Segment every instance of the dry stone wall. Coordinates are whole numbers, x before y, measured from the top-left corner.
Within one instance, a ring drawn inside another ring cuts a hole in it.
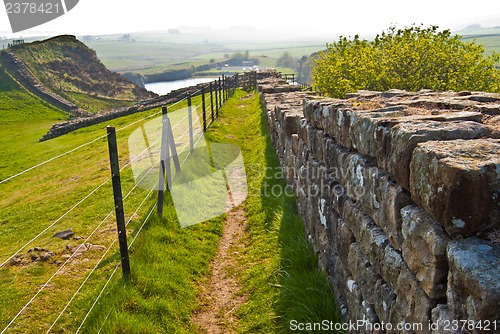
[[[4,50],[0,54],[0,62],[15,78],[18,81],[29,91],[43,100],[68,113],[73,116],[80,117],[85,117],[90,115],[90,113],[70,102],[46,88],[31,72],[22,61],[21,61],[11,52]]]
[[[467,327],[454,331],[445,331],[445,325],[462,320],[491,322],[490,327],[500,329],[500,308],[500,95],[474,92],[440,92],[425,90],[414,92],[395,90],[384,92],[363,91],[347,95],[345,99],[326,99],[301,92],[279,80],[270,78],[260,81],[263,108],[266,113],[271,137],[284,169],[287,180],[297,197],[297,204],[318,256],[320,265],[327,273],[345,321],[369,320],[373,324],[383,325],[386,333],[400,333],[396,326],[400,324],[420,326],[405,332],[430,333],[482,333],[484,329]],[[385,332],[372,330],[369,326],[357,328],[356,333]]]

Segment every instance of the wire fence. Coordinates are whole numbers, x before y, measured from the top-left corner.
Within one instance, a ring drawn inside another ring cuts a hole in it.
[[[134,127],[147,135],[147,127],[164,129],[161,125],[169,116],[165,110],[178,108],[180,103],[187,101],[187,108],[175,117],[169,119],[175,124],[167,129],[173,136],[170,144],[173,153],[166,162],[171,170],[182,167],[195,147],[202,140],[204,131],[215,121],[222,106],[238,87],[256,87],[257,75],[254,71],[248,74],[224,77],[204,85],[199,89],[168,106],[161,111],[152,113],[147,116],[123,126],[115,131],[118,132]],[[130,204],[138,203],[124,226],[136,220],[148,203],[152,206],[142,221],[127,249],[132,246],[154,213],[164,203],[160,200],[153,204],[154,190],[158,189],[160,197],[161,182],[166,180],[160,177],[147,192],[139,191],[148,179],[165,172],[162,168],[163,157],[161,155],[164,135],[160,133],[150,141],[146,141],[147,145],[120,167],[119,172],[134,174],[133,165],[152,158],[151,167],[134,180],[134,184],[123,197],[123,202],[131,199]],[[80,250],[86,246],[99,230],[108,224],[117,208],[110,200],[108,204],[99,202],[98,206],[104,207],[108,205],[107,214],[98,219],[89,232],[78,244],[52,274],[47,273],[48,278],[44,283],[34,287],[32,295],[25,294],[26,301],[6,323],[0,323],[1,334],[13,329],[23,315],[29,318],[30,307],[42,292],[51,293],[47,288],[78,255]],[[104,177],[104,180],[76,200],[75,204],[21,245],[11,254],[0,260],[0,269],[4,269],[3,276],[11,274],[12,262],[26,249],[42,238],[48,238],[48,233],[57,228],[60,223],[70,216],[76,216],[76,209],[95,210],[97,204],[92,203],[92,198],[102,191],[109,191],[108,185],[114,177]],[[68,293],[67,302],[61,303],[62,307],[48,327],[46,333],[57,330],[57,325],[84,287],[88,287],[88,282],[105,260],[109,259],[117,252],[116,245],[117,238],[113,238],[101,256],[96,259],[91,268],[79,275],[80,282],[72,293]],[[78,153],[84,148],[109,136],[107,133],[63,153],[57,155],[0,181],[0,192],[2,186],[33,171],[43,172],[42,167],[59,162],[61,158]],[[80,331],[112,280],[120,266],[118,261],[101,289],[81,322],[76,332]],[[175,162],[179,157],[184,157],[183,163]],[[96,171],[96,175],[103,176],[104,171]],[[192,105],[193,100],[199,101],[197,105]],[[177,146],[182,148],[177,152]],[[20,301],[15,301],[16,306]]]

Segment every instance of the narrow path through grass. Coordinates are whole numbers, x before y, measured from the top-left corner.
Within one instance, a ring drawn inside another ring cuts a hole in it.
[[[317,259],[305,233],[304,226],[298,214],[294,197],[286,194],[286,184],[277,158],[266,129],[266,121],[262,111],[258,94],[248,94],[241,91],[223,107],[218,120],[206,135],[210,141],[231,143],[239,146],[242,152],[248,181],[248,197],[245,203],[245,210],[248,218],[248,230],[242,241],[245,245],[243,253],[238,256],[238,266],[227,270],[231,272],[237,272],[246,300],[235,312],[238,319],[236,333],[290,333],[290,321],[306,322],[339,321],[338,311],[324,273],[317,268]]]
[[[337,312],[325,274],[317,269],[317,259],[307,239],[302,221],[298,215],[294,198],[285,193],[267,192],[266,189],[285,189],[286,184],[279,170],[279,164],[267,133],[258,95],[238,91],[220,111],[220,117],[206,133],[207,141],[237,145],[241,149],[247,177],[248,197],[236,215],[232,212],[190,227],[180,228],[172,198],[166,196],[163,220],[152,216],[131,249],[132,279],[125,282],[118,271],[86,320],[80,333],[204,333],[213,322],[220,333],[290,333],[290,321],[306,322],[337,321]],[[75,332],[109,276],[119,256],[115,254],[99,266],[96,277],[91,278],[87,289],[81,293],[60,321],[57,332]],[[197,323],[195,314],[202,312],[209,300],[202,292],[209,290],[213,268],[219,268],[219,277],[228,278],[234,288],[229,290],[230,297],[215,307],[206,320]],[[222,241],[224,220],[240,222],[244,220],[242,213],[246,213],[247,223],[243,231],[230,235],[228,240],[233,243],[226,253],[229,257],[218,256],[217,249],[229,243]],[[220,260],[228,262],[216,264]]]
[[[244,302],[246,298],[242,290],[241,282],[237,278],[239,271],[238,259],[245,246],[242,239],[247,232],[247,218],[242,205],[228,213],[227,218],[224,223],[223,232],[217,253],[211,264],[211,276],[202,284],[201,293],[199,297],[201,309],[195,312],[192,319],[202,332],[210,334],[223,334],[234,333],[237,327],[238,321],[235,312]]]

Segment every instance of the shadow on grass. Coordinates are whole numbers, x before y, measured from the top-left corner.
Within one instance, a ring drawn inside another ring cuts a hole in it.
[[[318,259],[308,239],[303,222],[298,213],[296,200],[284,177],[284,173],[280,172],[280,164],[273,146],[268,135],[267,124],[265,113],[262,113],[261,126],[261,133],[266,136],[265,158],[266,162],[266,174],[261,187],[263,206],[266,210],[267,222],[274,220],[274,224],[278,225],[278,239],[281,260],[277,287],[279,291],[275,309],[278,316],[278,329],[282,332],[293,330],[304,333],[324,333],[327,327],[340,321],[340,314],[335,302],[332,291],[328,283],[325,272],[318,268]],[[309,328],[307,324],[315,324],[316,328],[312,325]]]

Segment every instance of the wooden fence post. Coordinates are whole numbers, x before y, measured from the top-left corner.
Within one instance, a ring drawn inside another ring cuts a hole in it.
[[[229,93],[228,95],[229,89],[229,78],[227,77],[226,76],[224,85],[225,89],[225,99],[226,103],[229,97]]]
[[[221,85],[222,87],[221,83],[221,79],[219,76],[218,83],[218,87],[219,103],[219,107],[217,111],[216,115],[217,119],[219,115],[219,110],[222,106],[222,102]]]
[[[171,183],[170,182],[170,170],[169,147],[168,139],[167,108],[162,106],[162,129],[160,147],[160,154],[159,177],[158,187],[157,210],[158,216],[162,217],[163,209],[164,198],[165,184],[165,174],[167,177],[167,184]]]
[[[224,102],[227,102],[228,97],[227,93],[228,87],[228,80],[227,76],[225,76],[223,82],[223,90],[224,98]]]
[[[123,201],[120,176],[117,142],[116,137],[116,131],[114,127],[107,126],[108,141],[108,145],[113,188],[114,200],[118,234],[120,252],[123,277],[126,279],[130,279],[130,266],[126,233],[126,229],[123,205]]]
[[[225,102],[224,89],[225,77],[226,76],[222,75],[221,82],[221,108],[222,106]]]
[[[213,86],[211,81],[210,83],[210,93],[211,109],[211,115],[212,123],[214,120],[214,107],[213,90]]]
[[[215,92],[215,106],[216,104],[215,113],[215,118],[219,117],[218,116],[219,103],[218,86],[218,82],[216,78],[215,83],[215,87],[216,85]]]
[[[189,133],[190,151],[192,152],[194,149],[194,137],[193,124],[192,109],[192,105],[191,94],[189,94],[188,97],[188,117],[189,129]]]
[[[206,132],[207,128],[206,112],[205,95],[205,89],[203,86],[201,90],[202,100],[202,110],[203,128],[203,132]]]

